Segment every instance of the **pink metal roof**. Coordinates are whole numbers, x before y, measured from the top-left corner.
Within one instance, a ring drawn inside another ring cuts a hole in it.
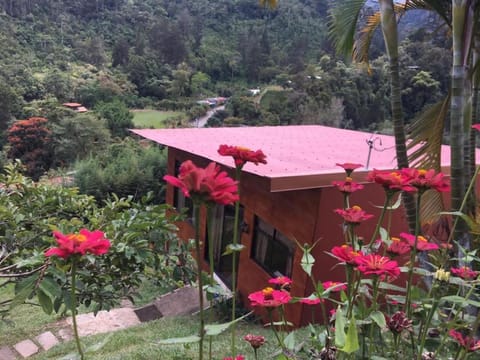
[[[246,163],[244,171],[269,178],[271,182],[271,191],[279,191],[303,188],[311,188],[330,185],[332,180],[340,180],[345,171],[335,164],[348,162],[366,165],[369,153],[368,140],[372,140],[374,147],[371,152],[368,169],[364,168],[356,170],[356,174],[373,169],[396,169],[394,141],[392,136],[314,125],[302,126],[242,127],[210,128],[154,129],[136,129],[132,132],[155,142],[191,153],[227,166],[233,167],[233,160],[229,157],[220,156],[216,151],[221,144],[242,146],[254,150],[261,149],[267,156],[267,165]],[[448,167],[450,163],[450,152],[448,146],[442,146],[442,167]]]

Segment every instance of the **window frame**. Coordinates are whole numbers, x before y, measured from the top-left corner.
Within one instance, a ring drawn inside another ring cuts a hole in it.
[[[254,261],[267,272],[272,276],[279,276],[281,275],[291,277],[293,269],[293,263],[295,251],[295,244],[276,228],[258,216],[255,216],[251,251],[250,258]],[[285,253],[286,257],[284,261],[284,266],[280,269],[278,265],[278,260],[274,259],[275,251],[278,252],[279,249]],[[259,244],[260,240],[264,244]]]

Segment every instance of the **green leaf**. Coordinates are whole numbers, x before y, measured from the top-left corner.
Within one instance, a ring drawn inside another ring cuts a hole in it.
[[[113,335],[113,333],[109,333],[103,340],[86,348],[85,352],[88,353],[94,353],[99,351],[100,350],[109,342]]]
[[[15,289],[15,296],[10,304],[9,308],[10,310],[16,306],[24,303],[29,296],[33,293],[37,279],[38,279],[38,273],[24,279],[16,284]]]
[[[188,343],[195,343],[200,341],[200,337],[196,335],[192,335],[192,336],[183,337],[179,338],[171,338],[158,341],[156,344],[161,345],[183,344]]]
[[[467,300],[463,297],[456,295],[452,295],[448,296],[445,296],[440,299],[441,300],[447,302],[449,302],[461,304],[466,304],[467,302]]]
[[[389,240],[389,236],[388,232],[385,228],[381,227],[380,226],[379,233],[381,238],[384,243],[388,238]]]
[[[345,346],[341,349],[340,350],[349,354],[354,352],[358,350],[359,348],[358,336],[357,329],[354,316],[350,320],[349,328],[348,329],[346,339]]]
[[[37,297],[40,304],[43,310],[46,314],[51,314],[53,310],[53,304],[52,300],[49,295],[45,294],[44,290],[38,289],[37,292]]]
[[[223,256],[229,255],[235,252],[241,252],[245,247],[244,245],[240,244],[228,244],[225,251],[222,255]]]
[[[310,249],[303,248],[304,252],[301,261],[301,266],[304,271],[310,276],[311,276],[312,269],[315,262],[315,258],[310,254]]]
[[[375,311],[371,313],[369,317],[382,329],[386,327],[386,322],[385,317],[383,313],[379,311]]]
[[[52,301],[56,300],[54,299],[61,296],[61,291],[62,293],[61,287],[51,278],[46,277],[40,282],[39,286],[39,290],[40,288],[44,293],[50,297]]]
[[[284,342],[285,347],[290,350],[294,350],[295,348],[295,342],[296,344],[294,332],[292,331],[285,337]]]
[[[335,344],[338,348],[342,348],[345,346],[346,342],[346,336],[344,328],[345,330],[346,319],[341,308],[339,306],[335,314],[336,319],[335,320]]]
[[[380,289],[387,290],[391,290],[401,292],[406,292],[406,288],[398,286],[384,282],[380,282],[379,287]]]
[[[227,323],[217,324],[209,324],[205,325],[204,330],[206,335],[209,336],[215,336],[220,334],[225,331],[232,325],[242,320],[248,316],[252,314],[252,312],[250,312],[232,321]]]

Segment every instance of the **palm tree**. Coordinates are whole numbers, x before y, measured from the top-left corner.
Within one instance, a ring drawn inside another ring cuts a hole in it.
[[[401,94],[398,49],[398,35],[396,7],[393,0],[379,0],[380,10],[378,14],[369,21],[367,27],[373,24],[380,24],[382,31],[389,63],[390,90],[391,88],[390,100],[394,133],[397,162],[398,168],[407,168],[409,165],[407,154],[405,130],[401,100]],[[365,58],[365,45],[370,45],[371,33],[364,32],[362,33],[369,35],[359,43],[354,41],[359,17],[362,9],[365,6],[366,0],[346,0],[336,2],[332,9],[331,33],[333,37],[338,52],[345,54],[352,54],[356,57]],[[415,226],[415,204],[412,195],[405,194],[404,201],[410,230],[414,232]]]

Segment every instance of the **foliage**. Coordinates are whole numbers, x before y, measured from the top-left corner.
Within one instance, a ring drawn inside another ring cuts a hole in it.
[[[148,193],[152,191],[155,202],[160,203],[164,198],[164,189],[161,179],[166,169],[166,157],[163,151],[154,146],[145,146],[127,138],[120,142],[112,144],[102,153],[98,153],[78,162],[75,167],[76,171],[75,182],[81,193],[92,195],[99,201],[106,199],[112,194],[116,194],[121,197],[132,196],[134,200],[139,200]]]
[[[38,117],[33,117],[26,120],[21,120],[14,122],[12,126],[8,129],[8,141],[9,145],[8,156],[11,159],[20,159],[25,165],[25,173],[29,176],[36,180],[51,167],[52,159],[52,150],[51,146],[52,142],[51,133],[47,126],[47,119]]]
[[[105,207],[98,207],[92,196],[82,195],[75,189],[46,184],[35,184],[18,172],[17,166],[9,165],[0,179],[4,186],[0,200],[0,209],[3,220],[0,230],[2,247],[0,260],[2,277],[8,281],[1,283],[2,288],[11,282],[15,283],[15,297],[2,302],[0,311],[6,312],[26,301],[40,304],[47,313],[52,312],[63,313],[67,309],[60,304],[69,302],[69,278],[46,260],[42,252],[53,244],[52,229],[57,229],[65,233],[77,231],[81,228],[100,228],[113,243],[109,254],[94,258],[87,255],[84,264],[77,274],[77,292],[80,303],[96,311],[111,308],[124,296],[130,296],[145,278],[151,277],[166,287],[175,287],[188,282],[192,276],[191,263],[188,253],[188,243],[179,242],[174,234],[176,228],[171,222],[178,219],[167,214],[169,206],[152,204],[152,197],[146,196],[139,202],[134,202],[132,198],[113,198],[105,203]],[[68,267],[62,269],[68,271]]]
[[[133,119],[133,115],[125,105],[124,103],[117,100],[107,103],[99,103],[95,108],[95,110],[100,117],[106,119],[107,125],[110,131],[112,136],[122,138],[128,135],[128,129],[134,127]]]
[[[111,135],[105,124],[105,120],[100,119],[89,113],[82,114],[70,113],[58,119],[55,123],[51,124],[52,134],[52,143],[54,155],[54,162],[56,166],[61,166],[68,167],[78,160],[82,160],[90,156],[94,156],[106,149],[111,142]]]

